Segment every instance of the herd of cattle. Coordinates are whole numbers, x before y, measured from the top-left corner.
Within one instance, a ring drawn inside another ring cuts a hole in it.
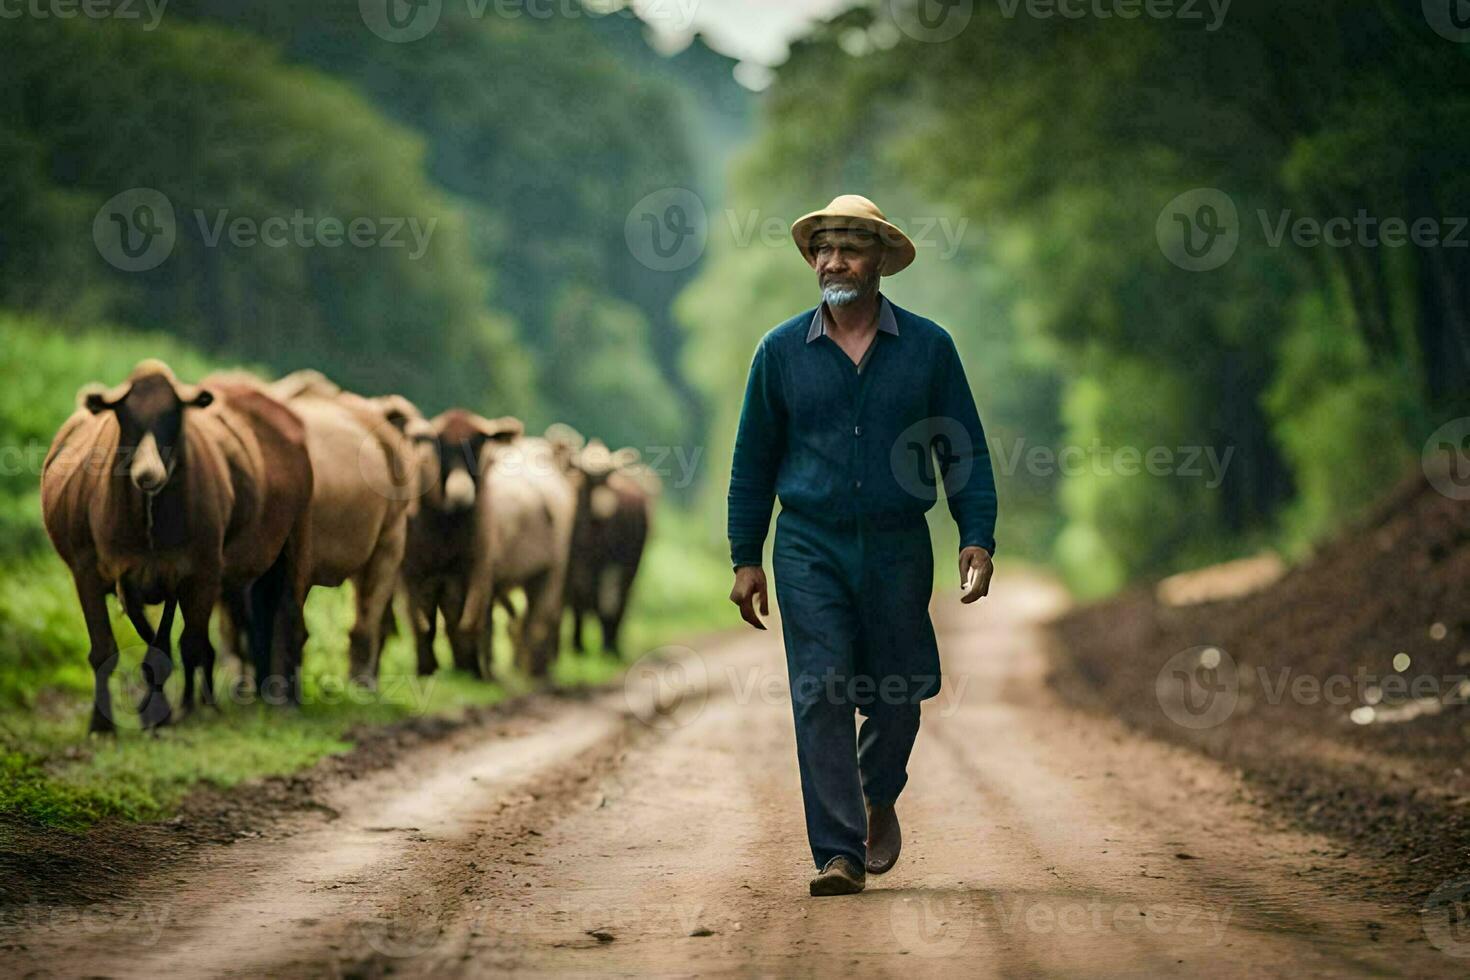
[[[309,588],[354,582],[357,618],[348,638],[351,680],[373,687],[384,634],[396,628],[392,599],[400,591],[407,597],[420,675],[436,670],[435,638],[441,614],[455,667],[487,678],[492,666],[492,605],[509,613],[515,666],[532,676],[545,676],[558,651],[564,609],[572,613],[575,647],[583,650],[582,621],[590,613],[600,619],[605,647],[616,652],[619,629],[648,535],[660,481],[631,448],[614,451],[558,423],[536,438],[512,417],[489,419],[458,408],[428,420],[403,396],[364,397],[342,390],[315,371],[300,371],[270,384],[245,373],[220,373],[186,385],[162,361],[144,361],[117,387],[86,386],[50,448],[42,474],[43,517],[51,541],[71,571],[88,630],[95,685],[92,731],[115,730],[108,681],[120,657],[107,612],[107,596],[114,593],[148,649],[143,665],[149,688],[138,707],[145,728],[168,722],[172,713],[161,684],[172,668],[171,639],[176,611],[182,614],[183,712],[193,710],[197,673],[202,704],[213,704],[214,649],[208,626],[217,607],[223,641],[253,670],[257,690],[268,700],[299,702],[305,602]],[[156,627],[144,607],[163,605]],[[525,593],[519,611],[510,596]]]

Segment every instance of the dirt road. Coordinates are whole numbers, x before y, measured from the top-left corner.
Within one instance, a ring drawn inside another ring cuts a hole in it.
[[[934,600],[947,674],[946,692],[928,704],[901,810],[906,842],[900,865],[856,897],[814,900],[805,895],[809,869],[778,631],[739,634],[656,671],[636,669],[626,689],[583,702],[536,702],[524,714],[410,753],[395,767],[338,787],[321,800],[323,809],[255,839],[212,849],[139,885],[132,895],[81,913],[36,908],[0,936],[0,971],[8,975],[71,976],[630,974],[760,974],[1156,976],[1463,975],[1470,944],[1406,911],[1353,898],[1382,869],[1321,839],[1276,826],[1230,771],[1058,704],[1044,684],[1045,654],[1037,623],[1059,607],[1059,594],[1037,580],[1002,578],[982,606],[961,608],[951,595]]]

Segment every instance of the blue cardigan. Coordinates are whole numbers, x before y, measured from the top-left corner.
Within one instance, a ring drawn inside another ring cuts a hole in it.
[[[862,373],[830,336],[807,337],[816,308],[805,311],[770,330],[760,341],[752,360],[736,438],[728,501],[728,532],[733,566],[759,565],[775,498],[786,508],[832,526],[849,526],[860,516],[879,526],[918,522],[934,504],[941,484],[963,546],[979,545],[994,554],[997,499],[989,453],[979,415],[951,335],[934,322],[893,305],[898,333],[876,332],[871,358]]]

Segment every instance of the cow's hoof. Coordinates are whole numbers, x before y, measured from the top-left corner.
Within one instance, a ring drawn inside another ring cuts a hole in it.
[[[171,711],[167,711],[160,717],[155,718],[153,714],[140,714],[141,727],[143,731],[156,733],[160,729],[168,727],[177,723],[190,713],[186,710],[177,716]]]
[[[115,736],[116,728],[114,722],[99,710],[95,708],[89,724],[88,732],[92,735]]]

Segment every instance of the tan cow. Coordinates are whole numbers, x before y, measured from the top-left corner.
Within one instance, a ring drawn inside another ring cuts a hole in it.
[[[219,377],[196,386],[180,383],[162,361],[142,361],[121,386],[85,392],[82,407],[63,424],[44,463],[42,479],[43,521],[54,546],[71,570],[89,634],[94,682],[93,732],[116,730],[107,681],[119,658],[106,607],[106,595],[115,589],[137,601],[167,603],[160,633],[165,633],[175,600],[185,620],[180,650],[186,674],[183,711],[192,710],[196,667],[203,671],[203,703],[213,704],[213,650],[208,631],[210,615],[224,590],[248,589],[259,627],[252,630],[251,645],[258,683],[268,693],[279,678],[287,698],[299,698],[298,673],[305,628],[301,611],[308,586],[312,473],[301,422],[290,409],[259,391]],[[169,665],[154,660],[150,691],[139,708],[145,727],[166,723],[171,713],[160,685]]]
[[[467,633],[485,632],[488,651],[489,601],[519,587],[525,592],[526,608],[512,625],[517,668],[536,678],[547,675],[559,649],[561,619],[577,504],[576,489],[566,473],[567,457],[562,448],[543,438],[523,437],[506,444],[492,446],[485,462],[477,503],[477,546],[460,628]]]
[[[351,579],[355,588],[356,620],[349,639],[349,675],[368,688],[376,685],[383,627],[403,559],[409,511],[418,494],[410,443],[389,418],[381,403],[342,390],[315,371],[299,371],[272,383],[267,390],[287,402],[303,421],[315,478],[312,500],[312,585],[336,587]]]

